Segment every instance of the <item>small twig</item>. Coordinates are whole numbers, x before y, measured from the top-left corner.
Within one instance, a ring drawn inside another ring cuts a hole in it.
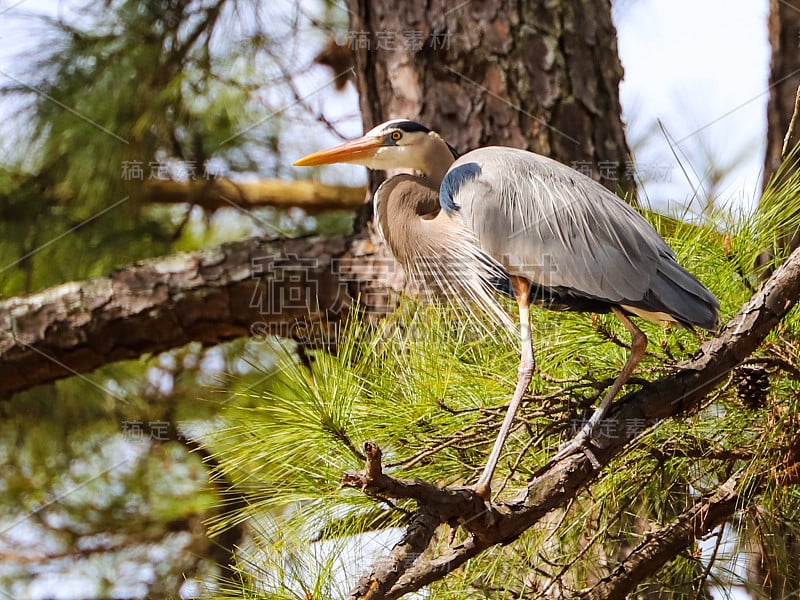
[[[186,208],[185,212],[177,226],[175,230],[170,237],[169,241],[173,243],[178,241],[182,235],[185,229],[189,222],[195,205],[190,202]]]
[[[797,90],[793,112],[787,131],[784,138],[784,143],[782,149],[782,158],[785,159],[789,156],[791,152],[800,141],[800,136],[797,131],[796,125],[800,111],[800,85]]]
[[[604,338],[608,341],[621,348],[630,351],[630,344],[625,342],[613,331],[609,325],[597,321],[595,325],[595,330]],[[647,356],[658,359],[659,358],[654,352],[647,350],[643,356]]]
[[[494,498],[497,499],[504,490],[508,483],[514,475],[526,454],[533,444],[537,441],[536,438],[531,438],[523,447],[519,453],[500,486],[494,494]]]
[[[729,462],[734,461],[745,461],[752,460],[754,456],[752,452],[741,449],[708,449],[698,446],[686,448],[681,448],[669,443],[665,443],[661,448],[651,448],[649,452],[653,457],[659,460],[665,461],[678,458],[692,458],[704,460],[716,460]]]
[[[705,590],[704,585],[703,585],[710,575],[711,570],[715,563],[723,539],[724,525],[720,525],[714,534],[716,537],[716,541],[710,558],[703,572],[696,580],[698,583],[698,587],[695,596],[695,600],[700,600]]]
[[[792,379],[796,381],[800,381],[800,368],[792,364],[787,360],[779,355],[776,351],[772,357],[751,357],[743,361],[742,365],[764,365],[768,367],[771,366],[783,371]]]
[[[267,53],[271,56],[277,65],[284,79],[283,83],[287,86],[294,99],[295,104],[299,106],[328,129],[328,131],[341,140],[345,140],[349,139],[344,133],[337,128],[335,124],[328,119],[322,112],[313,110],[297,86],[294,79],[296,76],[289,71],[279,55],[268,48]],[[337,74],[336,80],[349,73],[348,77],[353,76],[354,70],[352,66],[350,68]]]

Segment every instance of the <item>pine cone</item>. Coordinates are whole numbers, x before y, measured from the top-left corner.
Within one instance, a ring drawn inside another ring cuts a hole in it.
[[[736,382],[737,396],[744,406],[754,410],[765,406],[769,389],[769,375],[766,368],[761,365],[743,365],[736,370]]]

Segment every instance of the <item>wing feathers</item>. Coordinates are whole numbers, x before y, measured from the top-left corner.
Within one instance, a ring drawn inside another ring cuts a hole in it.
[[[678,322],[703,326],[711,324],[718,305],[712,294],[675,261],[674,253],[648,222],[632,208],[598,183],[555,161],[529,152],[509,148],[489,147],[470,152],[455,162],[441,187],[449,190],[447,205],[453,207],[468,228],[474,231],[480,247],[513,274],[523,275],[538,285],[565,288],[585,297],[673,315]],[[453,186],[445,186],[452,175]]]

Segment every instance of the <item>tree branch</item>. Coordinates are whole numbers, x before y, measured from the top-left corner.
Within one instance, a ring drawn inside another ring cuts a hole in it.
[[[60,285],[28,296],[8,299],[0,303],[0,396],[69,376],[85,373],[112,362],[170,349],[195,341],[211,344],[230,339],[258,334],[291,337],[315,346],[326,342],[326,328],[348,311],[352,299],[360,295],[363,310],[385,314],[393,309],[397,294],[404,287],[404,275],[383,247],[366,238],[330,238],[307,237],[292,239],[249,239],[191,253],[182,253],[139,262],[97,279]]]
[[[510,543],[555,507],[563,506],[598,475],[587,457],[581,454],[570,456],[541,468],[526,488],[510,500],[487,508],[471,489],[462,487],[442,488],[418,480],[405,481],[385,475],[380,467],[380,452],[374,444],[367,444],[367,468],[363,473],[346,475],[342,484],[361,488],[368,494],[414,499],[439,522],[457,522],[472,535],[469,543],[436,560],[422,562],[395,583],[370,578],[370,598],[396,598],[444,577],[449,568],[493,545]],[[800,298],[800,250],[797,250],[723,328],[718,337],[704,343],[697,355],[682,364],[676,373],[647,385],[617,401],[607,417],[616,423],[616,435],[592,440],[594,454],[603,467],[642,431],[632,424],[644,422],[651,426],[663,419],[691,411],[738,365],[750,355]],[[728,485],[721,496],[712,496],[707,502],[719,507],[721,519],[734,492]],[[682,521],[669,534],[680,540],[688,525]],[[353,589],[350,598],[363,598],[361,585]],[[641,580],[631,578],[626,586]],[[642,565],[641,578],[648,573]]]
[[[364,575],[357,585],[358,593],[360,598],[373,598],[380,597],[384,589],[391,588],[410,565],[414,563],[428,546],[436,529],[440,523],[435,516],[424,510],[418,510],[412,517],[403,538],[395,545],[387,558],[376,563],[372,572]]]
[[[147,182],[144,192],[144,201],[152,203],[186,203],[200,206],[210,211],[233,206],[243,209],[269,206],[279,208],[287,208],[298,207],[312,214],[334,209],[353,210],[364,204],[366,192],[366,188],[337,185],[327,185],[312,181],[286,181],[274,179],[263,179],[253,183],[238,183],[224,178],[219,179],[191,181],[162,181],[156,180]]]
[[[587,591],[578,595],[586,600],[601,600],[611,598],[625,598],[642,581],[675,557],[678,552],[726,521],[740,508],[742,499],[737,490],[743,477],[741,472],[728,479],[712,494],[704,497],[666,526],[656,531],[646,534],[644,540],[607,576]],[[751,481],[748,490],[751,496],[754,490]]]
[[[645,536],[645,540],[629,553],[627,557],[607,576],[579,596],[585,600],[599,600],[626,597],[642,580],[651,575],[673,558],[678,552],[726,521],[738,511],[745,509],[764,486],[767,477],[760,473],[748,473],[745,481],[745,472],[739,471],[724,482],[711,494],[707,494],[666,526]],[[795,442],[789,450],[780,469],[776,469],[773,475],[779,485],[791,485],[798,482],[790,480],[800,457],[800,438],[796,437]],[[706,571],[711,568],[711,562]]]

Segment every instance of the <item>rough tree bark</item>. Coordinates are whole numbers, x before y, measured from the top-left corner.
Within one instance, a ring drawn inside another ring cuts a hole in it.
[[[767,105],[767,140],[764,169],[764,175],[762,184],[765,189],[779,169],[785,158],[785,150],[790,151],[793,147],[783,148],[795,107],[797,95],[800,90],[800,61],[799,57],[800,9],[795,3],[778,0],[770,0],[770,10],[768,22],[768,35],[772,52],[771,57],[769,84],[770,93]],[[793,250],[800,246],[800,229],[786,230],[779,243],[784,249]],[[764,269],[764,275],[769,276],[773,267],[774,252],[769,248],[757,258],[757,266]],[[792,169],[796,169],[798,158],[794,156]],[[795,144],[798,138],[796,134],[789,137]]]
[[[768,35],[771,48],[771,60],[769,82],[770,93],[767,105],[767,143],[764,168],[764,187],[768,182],[770,177],[775,174],[783,161],[783,143],[794,109],[796,93],[800,84],[800,57],[798,45],[800,41],[800,10],[796,3],[777,0],[770,0],[770,11],[768,21]]]
[[[612,22],[610,2],[591,0],[546,3],[484,2],[449,2],[407,3],[396,0],[349,0],[351,47],[356,50],[357,83],[365,129],[390,118],[414,118],[437,130],[460,152],[491,144],[514,146],[544,154],[591,173],[613,191],[620,187],[632,197],[636,182],[626,173],[629,154],[622,124],[618,88],[623,72],[617,53],[616,31]]]
[[[0,326],[5,334],[0,339],[0,396],[65,377],[89,372],[113,361],[136,358],[145,353],[165,351],[193,341],[212,344],[237,337],[253,335],[277,335],[294,338],[312,346],[325,342],[323,324],[333,323],[349,310],[352,298],[360,297],[360,308],[370,314],[383,314],[393,309],[397,292],[403,289],[404,276],[382,245],[374,245],[367,239],[324,239],[310,237],[294,239],[251,239],[191,253],[181,253],[137,263],[95,280],[69,283],[0,303]]]

